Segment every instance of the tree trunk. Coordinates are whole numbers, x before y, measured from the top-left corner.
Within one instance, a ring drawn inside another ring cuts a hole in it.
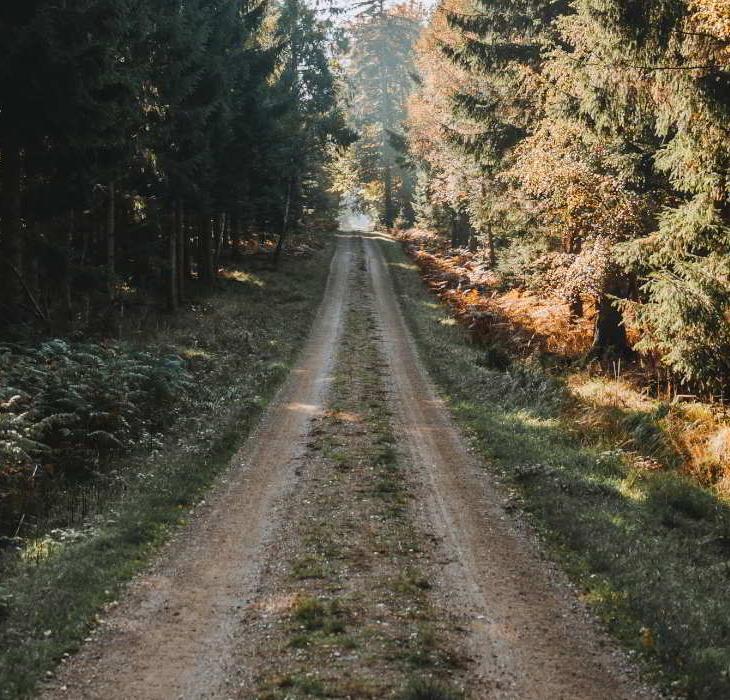
[[[395,220],[395,215],[393,201],[393,194],[392,175],[390,165],[386,165],[384,177],[384,224],[389,229],[393,227]]]
[[[177,294],[178,302],[182,302],[185,295],[185,286],[186,278],[189,274],[189,266],[185,267],[188,260],[186,235],[185,230],[185,212],[182,200],[178,200],[176,204],[176,229],[177,243],[176,247],[177,257],[176,266],[177,272],[176,276],[177,286]]]
[[[200,227],[198,241],[198,275],[201,282],[206,285],[210,285],[213,279],[212,270],[212,221],[210,217],[203,214],[200,218]]]
[[[183,213],[181,220],[182,232],[183,240],[182,245],[183,267],[183,273],[181,277],[186,282],[192,280],[192,267],[193,263],[192,240],[194,236],[194,231],[188,222],[189,216],[184,207],[184,202],[180,203]]]
[[[471,253],[476,253],[478,249],[478,239],[476,231],[474,228],[470,228],[469,235],[468,244],[468,248]]]
[[[628,357],[632,352],[628,342],[621,313],[614,303],[614,297],[622,297],[625,293],[622,280],[615,274],[609,281],[604,292],[598,303],[598,310],[596,320],[592,354],[605,358],[612,357]]]
[[[0,154],[0,195],[2,199],[0,211],[2,218],[2,234],[0,238],[2,258],[12,268],[22,275],[22,159],[20,147],[13,139],[7,139],[2,144],[2,150]],[[22,280],[8,269],[3,269],[2,274],[3,301],[14,303],[19,301],[22,296]]]
[[[226,213],[222,212],[219,216],[216,234],[216,241],[214,259],[214,270],[218,270],[223,249],[224,241],[226,236],[227,222],[228,218]]]
[[[179,208],[173,209],[172,219],[169,223],[169,232],[168,237],[169,241],[168,254],[169,275],[168,280],[168,306],[171,311],[175,311],[178,306],[178,254],[177,247],[179,232],[179,225],[178,221],[180,213]]]
[[[38,225],[34,222],[28,222],[24,235],[23,276],[28,288],[36,299],[42,298],[42,282],[40,264],[38,253],[40,249],[40,237],[38,234]]]
[[[274,255],[274,265],[278,264],[279,259],[284,247],[285,242],[289,227],[290,214],[295,180],[294,176],[291,176],[288,181],[284,212],[282,220],[282,226]]]
[[[81,251],[79,259],[79,263],[82,267],[86,264],[89,248],[90,239],[88,226],[84,226],[82,233],[82,240]]]
[[[109,182],[108,191],[107,215],[106,230],[106,240],[107,248],[106,253],[107,279],[109,298],[113,302],[116,296],[115,284],[116,270],[116,209],[115,205],[116,191],[116,184],[113,180]]]
[[[486,229],[488,262],[490,268],[494,268],[496,264],[496,256],[494,242],[494,238],[492,228],[489,224]]]
[[[60,264],[63,311],[60,323],[63,332],[69,332],[73,327],[73,314],[74,316],[71,271],[71,252],[73,245],[73,238],[77,223],[76,210],[70,209],[68,217],[68,227],[65,238],[63,249],[63,256]]]
[[[584,314],[584,307],[582,298],[579,293],[575,293],[569,300],[568,304],[569,308],[570,320],[573,321],[579,318],[582,318]],[[600,303],[599,306],[600,309]]]
[[[230,224],[229,249],[229,254],[232,260],[236,258],[236,254],[241,241],[242,236],[241,217],[239,212],[231,216]]]

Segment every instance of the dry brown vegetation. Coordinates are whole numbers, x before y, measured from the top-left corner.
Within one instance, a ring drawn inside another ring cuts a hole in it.
[[[492,343],[498,341],[505,344],[513,351],[523,356],[531,354],[536,350],[571,359],[584,355],[592,345],[594,311],[587,306],[585,316],[571,321],[569,305],[559,297],[542,298],[526,289],[500,290],[500,276],[489,268],[481,253],[473,253],[465,249],[451,250],[443,237],[418,229],[411,229],[399,235],[430,289],[449,305],[457,318],[472,331],[473,338]]]
[[[440,388],[454,416],[472,438],[475,449],[513,494],[514,507],[522,509],[545,537],[546,544],[567,569],[587,603],[633,652],[645,659],[669,696],[713,700],[730,696],[727,642],[730,635],[727,590],[730,508],[727,501],[724,454],[728,432],[721,406],[682,399],[673,403],[644,391],[626,369],[591,367],[538,353],[524,359],[505,351],[500,339],[491,343],[475,342],[473,334],[423,284],[417,268],[398,246],[381,243],[393,269],[399,269],[396,285],[422,358]]]
[[[613,362],[609,365],[587,360],[594,334],[595,310],[587,299],[583,318],[571,318],[568,303],[556,296],[543,296],[526,288],[501,289],[499,275],[489,269],[479,252],[473,253],[466,249],[451,250],[444,238],[420,229],[411,229],[398,235],[429,288],[448,304],[455,318],[468,329],[473,340],[486,346],[491,362],[508,363],[511,357],[549,359],[554,371],[564,377],[570,398],[563,411],[571,418],[577,436],[619,447],[634,467],[651,470],[669,468],[682,471],[724,496],[730,495],[730,425],[727,407],[720,401],[704,401],[693,395],[676,393],[677,387],[657,381],[656,366],[648,357],[629,363]],[[628,327],[630,340],[637,330]]]

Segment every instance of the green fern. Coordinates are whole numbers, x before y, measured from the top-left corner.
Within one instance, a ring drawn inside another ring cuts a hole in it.
[[[76,344],[55,338],[35,348],[0,344],[0,473],[21,467],[29,468],[39,461],[52,462],[62,470],[95,469],[106,454],[130,449],[140,437],[159,430],[174,419],[174,406],[191,392],[192,383],[181,357],[174,355],[134,351],[124,347],[88,343]]]

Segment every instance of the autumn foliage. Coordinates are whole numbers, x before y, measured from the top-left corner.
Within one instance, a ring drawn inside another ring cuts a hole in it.
[[[638,357],[673,374],[675,387],[721,395],[730,377],[730,176],[730,5],[724,1],[624,3],[617,1],[494,3],[489,0],[444,0],[436,8],[418,46],[419,85],[409,103],[409,145],[418,169],[416,214],[419,227],[438,232],[452,249],[468,247],[518,299],[541,297],[542,314],[547,313],[574,352],[589,353],[608,362]],[[456,267],[467,264],[452,257]],[[465,307],[479,306],[470,298]]]

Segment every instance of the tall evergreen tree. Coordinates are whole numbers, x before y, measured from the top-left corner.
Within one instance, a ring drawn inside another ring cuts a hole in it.
[[[330,64],[331,29],[302,4],[239,0],[83,0],[72,4],[40,0],[30,3],[11,0],[0,7],[0,31],[5,56],[0,68],[0,247],[3,269],[0,297],[0,323],[14,328],[33,313],[45,326],[87,324],[94,312],[107,319],[133,294],[166,298],[171,309],[184,297],[187,280],[212,284],[220,257],[243,237],[259,230],[265,235],[289,228],[313,202],[328,207],[325,178],[314,176],[330,156],[329,144],[352,140],[339,107],[339,91]],[[288,183],[292,182],[289,215],[283,220]]]
[[[562,30],[569,43],[570,70],[565,77],[574,83],[579,109],[603,138],[621,138],[631,153],[637,154],[652,183],[661,206],[656,223],[620,247],[617,253],[625,268],[641,278],[641,291],[634,308],[645,333],[639,349],[659,352],[665,362],[684,378],[713,385],[730,377],[730,331],[727,320],[730,309],[730,181],[728,174],[730,163],[730,24],[721,4],[703,0],[686,3],[672,0],[629,5],[618,2],[584,2],[577,5],[577,14]]]
[[[728,381],[728,281],[728,148],[730,25],[724,5],[710,0],[658,0],[641,4],[607,0],[578,0],[572,3],[532,0],[528,3],[449,0],[438,8],[419,52],[423,83],[411,107],[411,148],[423,164],[432,203],[466,210],[473,228],[499,220],[503,242],[544,241],[535,251],[540,267],[548,271],[549,285],[569,302],[575,315],[581,314],[583,300],[590,297],[597,307],[595,351],[624,353],[629,349],[621,313],[626,311],[642,338],[635,349],[660,357],[680,378],[710,386]]]
[[[64,258],[68,257],[68,240],[60,240],[50,232],[32,234],[45,240],[30,240],[30,209],[35,220],[54,220],[89,207],[94,187],[103,186],[107,192],[107,210],[114,210],[113,183],[127,165],[142,123],[140,66],[136,62],[136,48],[146,29],[144,4],[133,0],[85,0],[70,7],[40,1],[14,16],[11,3],[5,10],[2,33],[8,38],[8,58],[0,77],[4,97],[0,120],[0,131],[3,135],[4,189],[7,215],[3,217],[3,237],[14,278],[22,281],[33,261],[33,244],[55,246]],[[33,66],[30,81],[25,66]],[[75,227],[71,220],[61,228]],[[30,296],[27,280],[22,284]],[[26,75],[23,86],[17,82]],[[73,229],[62,238],[74,235]]]
[[[276,130],[278,146],[275,157],[279,166],[276,171],[281,173],[281,220],[277,256],[281,251],[289,231],[310,203],[312,178],[322,175],[321,166],[329,155],[328,146],[346,146],[354,140],[354,134],[347,128],[338,95],[336,80],[331,68],[327,53],[332,25],[328,22],[317,19],[315,12],[300,0],[284,0],[279,14],[276,36],[282,47],[279,69],[280,73],[277,88],[281,95],[280,112]]]
[[[412,88],[413,46],[421,28],[421,10],[411,5],[401,5],[386,9],[382,3],[367,3],[362,14],[351,24],[352,49],[349,59],[349,77],[352,93],[351,113],[354,127],[360,134],[354,156],[358,166],[366,199],[374,204],[377,217],[388,227],[394,226],[397,215],[409,212],[412,187],[412,174],[399,163],[399,156],[395,141],[402,136],[402,123],[405,117],[405,103]]]

